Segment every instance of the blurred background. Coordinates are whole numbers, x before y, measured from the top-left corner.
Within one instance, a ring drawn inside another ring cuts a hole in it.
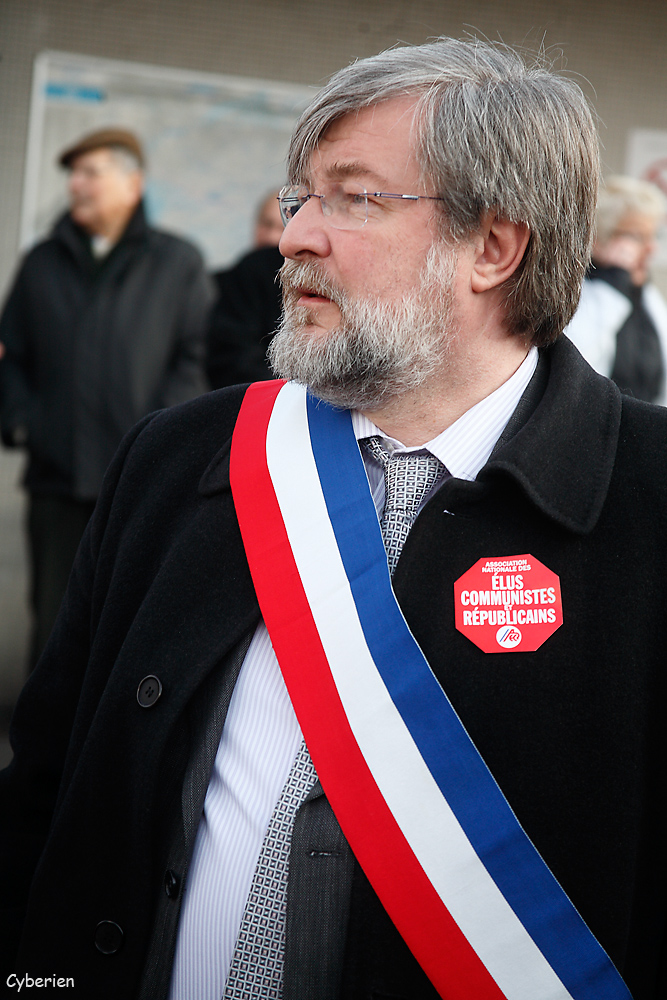
[[[578,80],[599,116],[605,172],[647,177],[667,191],[667,4],[662,0],[588,0],[465,0],[158,0],[0,0],[0,293],[4,299],[21,251],[45,232],[64,203],[65,178],[54,169],[54,154],[87,129],[112,123],[136,128],[148,152],[148,204],[152,221],[197,242],[211,271],[228,265],[251,246],[253,214],[263,193],[283,182],[283,156],[292,121],[309,97],[331,73],[352,60],[400,43],[420,43],[438,34],[475,34],[534,49],[543,45],[555,63]],[[20,452],[0,451],[0,729],[5,723],[24,677],[28,628]],[[659,288],[667,293],[667,253],[663,247],[654,261],[653,276]]]

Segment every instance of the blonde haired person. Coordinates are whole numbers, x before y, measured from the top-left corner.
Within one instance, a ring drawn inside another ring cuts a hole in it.
[[[667,203],[661,192],[652,184],[626,176],[611,176],[601,191],[598,202],[593,260],[583,285],[580,305],[566,332],[590,364],[599,372],[610,377],[622,390],[647,401],[667,404],[665,361],[667,354],[667,304],[649,277],[649,263],[655,252],[657,230],[665,215]]]

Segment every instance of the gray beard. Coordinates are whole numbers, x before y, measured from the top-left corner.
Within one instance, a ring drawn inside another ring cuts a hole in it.
[[[324,276],[316,262],[286,261],[281,270],[284,304],[282,321],[269,347],[269,360],[275,376],[306,384],[317,397],[344,408],[376,410],[403,394],[422,386],[445,365],[454,332],[453,285],[456,260],[455,252],[442,243],[431,247],[422,275],[420,287],[397,302],[386,303],[379,300],[353,300]],[[315,318],[308,309],[295,305],[302,286],[334,300],[341,312],[339,325],[319,338],[306,332],[305,327]]]

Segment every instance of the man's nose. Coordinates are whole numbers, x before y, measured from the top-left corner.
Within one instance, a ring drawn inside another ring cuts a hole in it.
[[[298,260],[313,256],[319,258],[328,256],[331,252],[331,245],[329,237],[330,229],[323,214],[319,198],[310,198],[294,215],[286,225],[279,244],[280,252],[287,258]]]

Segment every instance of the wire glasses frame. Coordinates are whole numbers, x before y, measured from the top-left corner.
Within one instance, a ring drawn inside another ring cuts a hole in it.
[[[374,199],[390,199],[411,202],[422,200],[442,201],[442,197],[432,196],[383,192],[368,192],[363,186],[347,183],[328,185],[323,194],[311,193],[305,185],[289,185],[281,189],[278,198],[282,222],[286,226],[300,208],[311,198],[318,198],[323,214],[333,228],[344,230],[361,229],[369,220],[369,198],[371,207]]]

